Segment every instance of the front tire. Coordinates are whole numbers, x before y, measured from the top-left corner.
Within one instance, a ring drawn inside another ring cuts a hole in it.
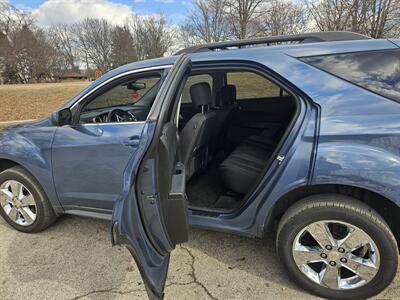
[[[321,297],[332,299],[363,299],[371,297],[383,291],[392,281],[396,275],[398,262],[398,250],[395,238],[386,222],[373,210],[369,206],[350,197],[334,194],[313,195],[296,203],[285,213],[280,222],[277,235],[277,249],[279,257],[292,277],[300,286]]]
[[[9,225],[21,232],[32,233],[40,232],[48,227],[56,220],[56,216],[46,195],[40,185],[31,174],[21,167],[17,166],[6,170],[0,173],[0,214]]]

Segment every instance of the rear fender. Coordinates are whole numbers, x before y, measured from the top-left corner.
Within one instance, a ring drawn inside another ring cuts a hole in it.
[[[339,184],[363,188],[377,193],[392,201],[398,206],[400,206],[400,167],[400,156],[392,151],[390,144],[394,142],[398,145],[400,142],[400,137],[393,136],[391,137],[381,137],[375,139],[375,145],[350,142],[324,142],[320,143],[312,181],[312,184],[318,185],[325,184]],[[386,143],[386,147],[381,147]]]

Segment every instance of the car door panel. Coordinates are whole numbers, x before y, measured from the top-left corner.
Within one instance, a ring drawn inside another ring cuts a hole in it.
[[[177,111],[175,97],[177,89],[181,87],[186,78],[191,65],[190,58],[186,55],[181,55],[177,60],[167,76],[158,94],[145,125],[137,153],[128,164],[124,174],[124,183],[123,194],[115,203],[112,220],[112,241],[114,245],[124,245],[128,248],[138,265],[150,299],[161,299],[163,296],[170,255],[176,244],[187,241],[188,237],[187,203],[185,192],[185,181],[184,166],[177,161],[178,133],[177,124],[173,123],[177,116],[168,116]]]
[[[132,156],[135,152],[145,123],[104,124],[81,124],[59,127],[55,134],[52,149],[53,176],[57,194],[64,209],[72,209],[76,207],[92,207],[111,211],[115,201],[122,192],[123,172]]]

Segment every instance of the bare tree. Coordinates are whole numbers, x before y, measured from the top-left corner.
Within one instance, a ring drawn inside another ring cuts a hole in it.
[[[229,23],[236,38],[241,39],[250,38],[255,36],[259,34],[261,30],[259,22],[261,16],[264,12],[265,7],[267,0],[226,0],[227,11],[227,15]]]
[[[40,29],[31,29],[26,26],[19,31],[15,33],[14,48],[13,50],[15,54],[15,67],[17,79],[16,80],[23,83],[30,82],[39,82],[43,80],[52,80],[52,73],[51,73],[54,61],[54,50],[48,42],[45,32]]]
[[[399,27],[400,21],[400,1],[398,0],[394,8],[392,14],[391,12],[391,17],[389,21],[388,22],[387,31],[385,34],[385,36],[393,38],[400,38],[400,25]]]
[[[134,45],[138,59],[156,58],[164,55],[168,50],[172,44],[172,38],[170,30],[163,15],[155,15],[157,16],[144,17],[134,16],[129,20],[128,24],[135,41]]]
[[[112,67],[114,68],[128,63],[137,60],[137,57],[134,45],[134,41],[132,35],[127,26],[122,27],[116,26],[113,32],[112,39],[111,59]]]
[[[350,21],[351,16],[350,12],[351,10],[352,0],[312,0],[306,1],[306,5],[307,5],[311,14],[316,25],[319,30],[324,31],[345,30],[348,25]]]
[[[261,16],[261,23],[264,33],[268,35],[280,35],[295,34],[306,31],[307,24],[308,20],[306,11],[304,6],[299,4],[294,3],[286,0],[273,0],[268,7],[265,14]]]
[[[65,69],[76,70],[78,63],[78,55],[75,43],[74,45],[72,30],[70,26],[66,24],[57,24],[59,25],[52,26],[48,32],[49,39],[51,44],[54,49],[58,54],[62,60],[64,60],[65,65]]]
[[[72,31],[74,35],[74,39],[83,60],[86,64],[88,70],[91,64],[103,72],[107,71],[111,69],[111,51],[113,26],[110,23],[103,19],[86,18],[86,19],[72,26]]]
[[[5,34],[1,32],[0,33],[0,64],[3,63],[3,65],[8,58],[12,55],[12,47],[9,40]],[[0,69],[1,71],[1,67],[0,65]]]
[[[29,13],[16,9],[14,6],[7,2],[0,2],[0,69],[1,77],[3,77],[4,82],[15,82],[18,80],[18,76],[16,68],[15,45],[15,34],[24,27],[29,27],[33,23],[33,19]]]
[[[375,38],[388,37],[400,37],[400,0],[305,0],[301,3],[295,0],[196,0],[184,23],[179,26],[180,34],[177,39],[176,26],[168,24],[163,15],[146,17],[134,15],[124,26],[114,26],[103,19],[86,19],[72,25],[59,24],[48,29],[40,29],[29,12],[19,10],[10,4],[0,0],[0,69],[2,80],[6,82],[27,82],[57,79],[67,70],[76,69],[84,62],[87,70],[94,68],[104,72],[110,69],[135,60],[163,56],[179,45],[188,46],[194,44],[216,42],[235,38],[244,39],[262,34],[273,35],[291,34],[305,31],[311,24],[319,30],[349,30],[368,35]]]
[[[16,80],[15,60],[15,56],[13,52],[13,48],[11,45],[9,40],[6,35],[2,32],[0,32],[0,83],[7,83],[12,82]]]
[[[398,30],[399,26],[400,16],[400,0],[375,0],[371,1],[370,14],[369,12],[370,23],[369,34],[371,37],[378,38],[386,36],[391,34],[394,30]]]
[[[379,38],[383,37],[393,30],[399,24],[393,21],[396,15],[398,15],[400,5],[398,0],[312,0],[306,1],[312,17],[318,29],[323,31],[330,30],[348,30],[361,33],[375,38]]]
[[[13,37],[16,32],[20,30],[24,27],[30,27],[34,23],[34,19],[30,13],[20,10],[16,8],[8,2],[0,2],[0,30],[12,43]]]
[[[190,46],[188,44],[219,42],[227,39],[229,34],[229,29],[227,26],[227,18],[225,10],[226,2],[225,0],[195,0],[193,9],[190,12],[185,22],[181,27],[182,34],[186,39],[186,46]]]

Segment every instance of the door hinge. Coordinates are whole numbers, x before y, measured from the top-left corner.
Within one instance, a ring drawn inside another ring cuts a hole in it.
[[[278,160],[278,165],[282,165],[280,164],[284,161],[285,157],[284,155],[278,155],[276,158],[277,162]]]

